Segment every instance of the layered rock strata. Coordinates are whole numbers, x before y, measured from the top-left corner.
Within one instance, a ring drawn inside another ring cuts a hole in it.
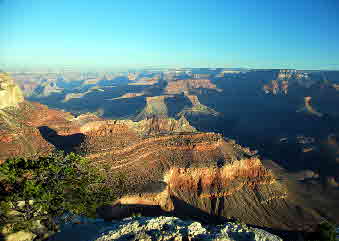
[[[0,75],[0,109],[3,109],[7,107],[17,107],[19,103],[23,102],[24,98],[22,93],[20,89],[14,82],[10,77],[8,74],[1,72]]]

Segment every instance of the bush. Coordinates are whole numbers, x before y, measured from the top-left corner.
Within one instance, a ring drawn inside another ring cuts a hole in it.
[[[324,222],[319,224],[312,240],[323,241],[336,241],[336,230],[335,225],[332,224],[328,222]]]
[[[106,177],[95,168],[90,166],[88,161],[80,156],[72,153],[68,155],[61,153],[56,153],[46,157],[40,157],[36,159],[14,158],[6,160],[0,167],[0,228],[10,228],[11,231],[26,230],[32,231],[32,227],[38,221],[50,230],[57,228],[53,219],[66,212],[70,212],[91,217],[95,217],[95,209],[99,206],[110,203],[115,199],[109,188],[104,183]]]

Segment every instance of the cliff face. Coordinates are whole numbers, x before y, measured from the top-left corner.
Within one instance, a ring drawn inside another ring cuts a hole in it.
[[[50,144],[47,143],[41,136],[38,129],[30,127],[27,123],[27,118],[31,113],[26,113],[24,109],[26,105],[21,91],[18,86],[16,86],[8,74],[4,73],[0,73],[0,151],[0,163],[9,157],[16,156],[42,154],[48,152],[52,149]],[[8,108],[13,107],[15,108]]]
[[[166,96],[158,96],[150,97],[146,97],[146,105],[144,109],[136,116],[135,120],[138,121],[144,119],[151,118],[156,116],[157,117],[165,118],[168,117],[168,111],[165,101],[166,98],[170,98],[172,96],[168,96],[164,95]]]
[[[142,96],[145,94],[142,92],[138,92],[140,93],[126,93],[119,97],[113,98],[112,99],[112,100],[123,99],[135,98],[136,97]]]
[[[10,157],[19,156],[25,156],[44,155],[50,152],[54,147],[46,141],[41,135],[38,129],[29,125],[28,121],[27,123],[25,108],[29,109],[30,105],[24,102],[17,106],[17,108],[0,110],[0,162]]]
[[[14,156],[29,156],[40,153],[47,153],[56,148],[68,151],[74,151],[81,143],[84,139],[83,147],[85,147],[93,152],[97,149],[108,148],[119,148],[130,144],[146,136],[158,134],[166,134],[188,132],[194,132],[196,131],[183,116],[178,120],[170,118],[147,118],[137,122],[130,120],[118,120],[106,121],[92,114],[87,114],[81,115],[76,118],[69,113],[57,110],[49,109],[47,106],[36,103],[24,102],[17,105],[17,108],[8,110],[0,110],[0,123],[1,129],[0,146],[2,151],[0,155],[0,159],[4,160],[9,157]],[[88,147],[87,143],[91,143]]]
[[[191,95],[186,91],[185,90],[184,94],[191,103],[192,105],[191,107],[185,108],[179,113],[176,115],[180,116],[184,116],[188,118],[189,119],[191,119],[191,117],[200,119],[202,116],[211,117],[209,118],[214,117],[219,115],[219,113],[205,105],[201,104],[198,98],[199,97],[195,95]],[[189,120],[192,122],[194,122],[194,120]]]
[[[177,120],[169,118],[151,118],[136,122],[129,120],[99,121],[90,122],[80,127],[80,133],[84,134],[85,138],[82,144],[82,148],[85,152],[89,153],[91,158],[100,158],[106,160],[112,159],[110,157],[116,155],[116,149],[120,153],[125,153],[125,147],[128,147],[127,150],[133,150],[133,148],[137,148],[143,145],[143,140],[152,140],[146,138],[151,138],[152,136],[173,134],[178,133],[187,133],[196,132],[196,129],[191,126],[185,118]],[[152,149],[152,145],[149,147],[150,141],[146,141],[143,147],[145,150]]]
[[[318,222],[317,217],[295,204],[291,195],[283,184],[279,182],[273,173],[263,165],[259,158],[255,156],[256,152],[240,146],[231,140],[225,140],[221,135],[213,133],[197,133],[162,135],[140,138],[130,132],[128,138],[118,140],[116,132],[110,137],[106,137],[107,142],[116,143],[108,148],[103,147],[99,148],[94,147],[98,144],[97,138],[87,144],[93,152],[88,154],[88,158],[98,165],[103,165],[113,179],[108,181],[108,185],[114,185],[114,173],[123,173],[125,182],[128,187],[123,193],[130,193],[122,197],[117,203],[124,205],[143,205],[160,206],[163,211],[181,216],[190,216],[202,218],[209,217],[226,218],[224,219],[236,218],[244,222],[255,225],[289,229],[302,229],[304,224],[310,224]],[[157,184],[165,183],[165,189],[150,188],[150,186]],[[120,128],[119,132],[128,133]]]
[[[259,159],[255,158],[249,158],[233,162],[218,168],[174,168],[169,171],[166,177],[168,185],[168,194],[173,204],[173,208],[175,212],[185,212],[185,206],[193,206],[212,216],[231,218],[234,217],[241,220],[246,223],[255,225],[275,227],[283,227],[287,229],[297,228],[293,225],[300,225],[300,221],[314,221],[313,217],[305,212],[301,215],[298,214],[296,206],[289,200],[287,188],[280,184],[276,179],[272,172],[264,167]],[[186,215],[194,215],[194,210],[187,210]]]
[[[218,91],[222,91],[221,90],[217,88],[215,84],[214,84],[208,79],[181,79],[183,80],[170,81],[165,89],[166,93],[171,94],[177,94],[181,93],[185,91],[188,91],[192,89],[204,88],[205,89],[213,89]]]
[[[74,136],[79,135],[80,126],[90,121],[100,119],[92,115],[85,115],[75,118],[69,113],[61,111],[49,109],[48,107],[40,104],[24,101],[15,108],[7,108],[0,110],[0,162],[10,157],[19,156],[31,157],[32,156],[45,155],[51,152],[56,146],[60,149],[63,144],[69,145],[71,149],[74,143],[70,143],[67,139],[72,139],[72,135]],[[53,143],[53,137],[58,137],[57,142]]]
[[[285,186],[279,182],[271,171],[264,167],[259,159],[255,158],[250,158],[233,162],[220,167],[177,168],[170,168],[168,172],[164,175],[164,180],[167,185],[166,189],[160,193],[156,194],[152,193],[133,195],[127,195],[119,200],[120,205],[150,205],[159,206],[166,212],[175,214],[182,217],[187,216],[199,218],[203,220],[218,220],[237,219],[249,224],[274,228],[293,230],[302,230],[315,224],[319,221],[319,218],[293,201],[293,199]]]
[[[14,82],[7,73],[0,73],[0,109],[3,109],[7,107],[17,107],[19,103],[23,102],[24,100],[23,94],[18,86],[14,84]]]
[[[275,79],[267,81],[266,82],[263,87],[263,91],[267,94],[271,93],[272,94],[274,95],[281,94],[287,95],[288,93],[289,86],[297,84],[297,85],[308,88],[315,82],[309,78],[308,74],[304,73],[297,72],[294,70],[280,70],[275,74]]]
[[[277,94],[287,95],[292,89],[298,91],[310,91],[312,94],[312,88],[318,92],[322,89],[336,89],[336,85],[332,84],[325,72],[318,72],[310,73],[298,72],[295,70],[275,70],[268,73],[261,79],[262,84],[263,82],[262,90],[267,94],[279,95]]]

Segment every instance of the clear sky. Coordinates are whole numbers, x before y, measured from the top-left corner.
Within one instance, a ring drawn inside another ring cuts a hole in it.
[[[339,0],[333,0],[172,0],[4,0],[0,0],[0,66],[12,67],[27,66],[31,67],[42,66],[64,66],[104,68],[163,66],[179,67],[236,67],[269,68],[328,69],[339,69]]]

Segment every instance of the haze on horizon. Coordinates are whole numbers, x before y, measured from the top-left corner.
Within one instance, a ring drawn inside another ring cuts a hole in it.
[[[75,68],[138,68],[154,66],[179,67],[233,67],[266,68],[325,69],[339,69],[339,2],[335,0],[299,1],[286,0],[282,1],[249,0],[227,1],[178,0],[166,1],[115,1],[103,0],[99,1],[81,0],[68,1],[64,0],[55,1],[33,0],[0,0],[0,65],[3,69],[26,67],[30,68],[71,66]]]

